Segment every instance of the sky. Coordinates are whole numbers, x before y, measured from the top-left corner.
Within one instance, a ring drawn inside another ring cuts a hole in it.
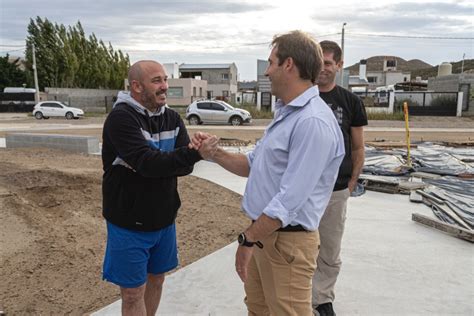
[[[152,59],[164,63],[236,63],[240,80],[257,80],[257,59],[267,59],[270,51],[269,45],[274,35],[297,29],[310,33],[318,40],[331,40],[341,43],[342,24],[346,23],[344,41],[345,67],[368,57],[382,55],[398,56],[406,60],[419,59],[433,65],[447,62],[474,58],[474,0],[425,1],[421,0],[404,2],[388,0],[361,1],[331,0],[324,4],[320,1],[284,0],[180,0],[168,1],[146,0],[129,1],[119,0],[72,1],[68,0],[0,0],[0,55],[23,56],[28,22],[37,15],[59,24],[73,25],[80,21],[87,35],[94,34],[106,43],[110,42],[114,48],[129,54],[132,63],[141,59]]]

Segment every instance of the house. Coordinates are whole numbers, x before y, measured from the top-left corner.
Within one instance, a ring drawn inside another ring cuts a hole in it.
[[[359,71],[358,75],[356,75],[348,76],[348,86],[347,84],[348,89],[354,92],[358,91],[362,91],[367,92],[369,85],[369,83],[366,76],[366,65],[367,61],[365,60],[360,60],[359,65]]]
[[[206,80],[202,80],[190,78],[179,78],[173,79],[168,78],[168,84],[167,101],[168,105],[173,106],[187,106],[195,100],[206,98],[208,84]]]
[[[202,80],[190,78],[179,78],[178,63],[166,63],[162,65],[165,69],[168,76],[167,104],[171,106],[186,106],[193,102],[194,100],[206,98],[207,92],[207,80]],[[129,88],[128,79],[124,79],[124,87],[128,92]]]
[[[217,99],[234,102],[237,91],[238,73],[235,63],[231,63],[229,64],[182,64],[179,66],[180,78],[191,78],[193,79],[207,81],[207,93],[205,97],[208,99]]]
[[[262,110],[273,110],[275,102],[275,96],[272,95],[271,90],[271,83],[268,77],[265,76],[265,72],[269,64],[268,60],[262,60],[258,59],[257,62],[257,109]]]
[[[235,102],[240,105],[242,104],[255,105],[256,105],[257,87],[257,81],[245,81],[241,82],[238,82],[238,91],[236,95],[236,99]]]
[[[180,65],[177,63],[164,63],[163,66],[165,69],[168,76],[168,82],[167,103],[171,106],[186,106],[193,102],[194,100],[206,98],[208,87],[208,82],[199,78],[180,78]]]
[[[407,61],[399,57],[393,56],[374,56],[366,59],[366,76],[368,83],[368,89],[373,90],[378,87],[394,85],[403,82],[409,82],[411,79],[411,71],[421,69],[429,68],[432,66],[418,59],[416,59]],[[359,69],[360,63],[355,64],[347,68],[350,72],[350,76],[359,75]]]

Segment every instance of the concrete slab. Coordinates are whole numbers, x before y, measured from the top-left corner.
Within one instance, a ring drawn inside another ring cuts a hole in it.
[[[416,212],[426,214],[432,213],[426,206],[409,202],[408,196],[384,194],[370,191],[363,196],[350,199],[342,252],[343,266],[336,288],[337,298],[335,304],[336,312],[340,315],[474,315],[474,249],[472,244],[420,225],[411,220],[411,213]],[[167,278],[161,305],[158,312],[159,315],[246,315],[246,310],[242,300],[244,295],[241,283],[234,272],[234,254],[236,245],[234,243],[172,274]],[[243,193],[246,179],[228,173],[218,166],[208,162],[200,162],[196,166],[193,174],[230,188],[239,193]],[[120,315],[120,300],[95,313],[94,315]]]
[[[206,257],[201,259],[186,267],[166,277],[166,279],[160,306],[157,315],[177,316],[198,315],[215,316],[220,315],[237,316],[246,314],[246,308],[243,300],[245,296],[242,283],[236,274],[231,270],[234,265],[234,257],[237,246],[235,242]],[[120,314],[121,302],[120,300],[92,314],[94,316],[112,316]]]
[[[12,133],[6,135],[6,148],[40,147],[59,149],[79,153],[93,154],[100,151],[99,142],[98,138],[89,136],[66,135],[48,134],[24,133]]]

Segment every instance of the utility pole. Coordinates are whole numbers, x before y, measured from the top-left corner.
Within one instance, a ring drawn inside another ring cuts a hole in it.
[[[341,60],[344,61],[344,36],[345,28],[344,28],[347,23],[345,21],[342,26],[341,39],[341,49],[342,51]],[[343,79],[344,70],[345,69],[341,68],[340,75],[340,86],[343,86],[344,78]]]
[[[461,67],[461,75],[463,73],[464,65],[465,53],[463,53],[463,55]]]
[[[36,44],[32,43],[32,47],[33,63],[34,78],[35,90],[35,101],[36,105],[38,103],[40,99],[39,94],[39,89],[37,73],[36,59],[35,52],[35,45]]]

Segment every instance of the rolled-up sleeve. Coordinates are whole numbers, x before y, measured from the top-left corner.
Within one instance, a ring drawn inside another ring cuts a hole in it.
[[[273,197],[262,212],[271,218],[278,219],[282,222],[282,227],[289,225],[297,216],[299,211],[309,199],[320,179],[329,161],[334,158],[337,146],[334,135],[331,135],[332,131],[324,121],[314,117],[310,117],[300,122],[296,125],[290,138],[287,167],[283,174],[280,184],[279,192]]]

